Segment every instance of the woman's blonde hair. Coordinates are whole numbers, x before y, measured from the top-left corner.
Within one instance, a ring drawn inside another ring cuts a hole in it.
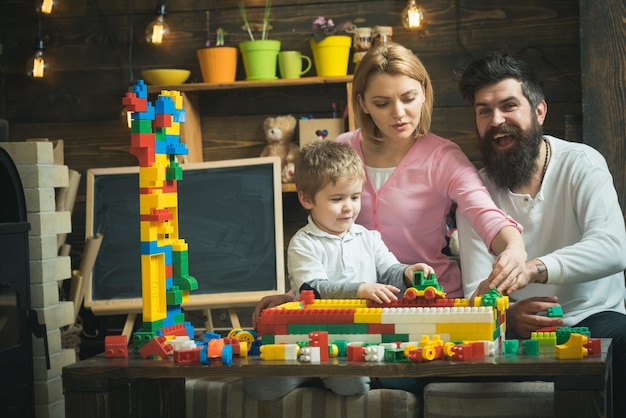
[[[316,194],[328,184],[342,178],[365,181],[365,173],[362,161],[355,151],[349,145],[327,140],[318,140],[304,146],[297,154],[294,165],[294,179],[297,191],[302,193],[313,201]]]
[[[355,116],[359,124],[363,137],[369,140],[381,140],[380,132],[370,115],[365,113],[359,104],[359,97],[363,98],[371,76],[382,73],[393,75],[405,75],[414,79],[421,83],[424,89],[425,101],[422,108],[420,121],[415,132],[415,136],[423,136],[429,131],[432,119],[433,99],[433,90],[429,74],[419,58],[409,49],[397,43],[391,43],[384,46],[372,48],[362,59],[356,69],[353,79],[352,101],[354,105]]]

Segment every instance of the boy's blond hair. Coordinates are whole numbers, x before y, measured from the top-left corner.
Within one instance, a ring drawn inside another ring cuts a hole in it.
[[[349,145],[327,140],[319,140],[308,144],[298,151],[295,162],[294,177],[297,191],[302,193],[313,201],[316,194],[330,182],[334,183],[341,178],[346,178],[352,180],[365,180],[365,173],[361,159]]]

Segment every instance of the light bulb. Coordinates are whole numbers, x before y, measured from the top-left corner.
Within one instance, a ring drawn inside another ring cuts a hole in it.
[[[44,49],[42,40],[37,40],[35,48],[35,53],[28,61],[26,65],[27,66],[26,71],[28,76],[35,78],[43,78],[45,70],[47,67],[43,54]]]
[[[416,4],[416,0],[408,0],[405,8],[402,13],[402,22],[404,27],[408,29],[416,29],[421,27],[422,22],[423,18],[423,14],[420,8]]]
[[[50,14],[52,13],[52,9],[54,5],[54,1],[52,0],[39,0],[37,1],[38,7],[37,5],[37,10],[44,14]]]
[[[157,18],[149,24],[146,29],[146,38],[147,42],[153,44],[158,45],[162,44],[163,40],[169,33],[169,28],[165,21],[164,16],[166,15],[165,8],[165,4],[160,4],[157,8],[156,12]]]

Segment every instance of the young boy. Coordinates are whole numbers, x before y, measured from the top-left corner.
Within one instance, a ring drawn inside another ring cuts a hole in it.
[[[309,213],[308,223],[293,236],[288,247],[288,271],[292,290],[297,294],[302,290],[314,290],[317,297],[324,299],[348,299],[352,298],[367,299],[380,303],[396,300],[399,292],[407,286],[411,286],[414,272],[421,271],[427,276],[435,272],[433,268],[423,263],[411,265],[401,264],[385,245],[378,231],[368,230],[355,222],[361,208],[361,193],[365,180],[365,173],[361,159],[350,146],[332,141],[316,141],[306,146],[298,153],[295,163],[295,180],[299,201]]]
[[[384,243],[378,231],[372,231],[354,223],[360,211],[361,206],[360,195],[366,177],[361,159],[349,145],[323,140],[309,144],[299,151],[295,163],[295,180],[299,201],[309,213],[308,224],[297,232],[291,240],[288,249],[288,271],[293,291],[297,296],[301,290],[314,290],[317,297],[342,299],[355,298],[368,299],[381,303],[398,299],[396,294],[407,286],[411,286],[414,271],[423,271],[426,276],[434,272],[434,268],[422,263],[411,265],[400,264]],[[274,400],[305,384],[316,383],[316,379],[295,377],[278,378],[243,378],[243,387],[250,396],[260,400]],[[341,396],[361,395],[370,389],[370,377],[326,377],[321,379],[324,387]]]

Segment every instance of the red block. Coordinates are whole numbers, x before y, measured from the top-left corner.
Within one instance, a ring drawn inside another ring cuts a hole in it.
[[[128,346],[127,337],[124,335],[114,335],[110,336],[105,336],[105,358],[128,358]]]

